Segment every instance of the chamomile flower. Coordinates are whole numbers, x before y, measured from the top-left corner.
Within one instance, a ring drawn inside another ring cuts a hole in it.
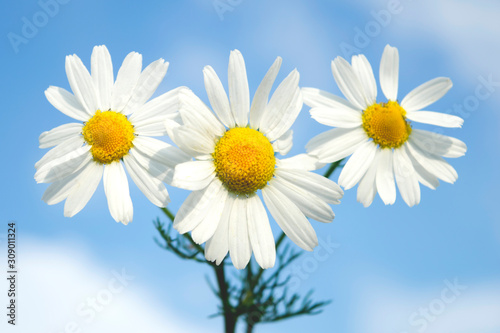
[[[396,197],[396,182],[403,200],[410,206],[420,203],[420,183],[434,190],[439,184],[439,179],[449,183],[454,183],[458,176],[454,168],[441,157],[454,158],[462,156],[466,153],[466,145],[457,139],[429,131],[413,128],[413,122],[417,122],[445,127],[461,127],[464,121],[457,116],[430,111],[421,111],[439,99],[453,86],[449,78],[439,77],[422,84],[410,92],[399,102],[397,98],[398,88],[399,56],[397,48],[387,45],[382,56],[380,67],[380,86],[388,102],[377,102],[377,86],[371,66],[364,55],[353,56],[351,64],[339,56],[331,63],[334,79],[347,100],[317,89],[303,88],[304,103],[311,107],[311,116],[319,122],[335,128],[320,134],[312,139],[306,146],[308,153],[318,157],[321,162],[327,163],[337,161],[352,154],[340,174],[339,184],[348,190],[358,184],[357,198],[365,207],[371,204],[377,191],[385,204],[394,204]]]
[[[102,178],[110,212],[115,220],[126,224],[132,220],[133,210],[125,168],[138,187],[153,204],[164,208],[169,201],[169,195],[162,181],[171,181],[174,166],[178,163],[187,161],[190,157],[177,148],[157,139],[150,137],[165,135],[164,120],[170,118],[174,118],[177,113],[177,92],[178,88],[147,102],[165,76],[168,66],[163,59],[155,61],[142,71],[142,56],[135,52],[128,54],[119,70],[115,82],[110,54],[105,46],[95,46],[91,58],[91,75],[87,70],[80,59],[75,55],[66,56],[66,72],[73,94],[62,88],[51,86],[44,92],[48,100],[57,110],[78,121],[57,127],[40,135],[40,148],[54,147],[35,165],[36,169],[35,179],[39,183],[52,183],[41,198],[50,205],[66,200],[63,214],[69,218],[79,212],[91,198]]]
[[[250,105],[249,88],[244,60],[240,52],[236,50],[230,53],[228,78],[229,82],[229,99],[215,71],[208,65],[204,70],[205,87],[212,107],[217,117],[210,110],[194,93],[187,89],[181,90],[179,96],[180,122],[166,120],[166,125],[172,140],[183,150],[194,157],[194,161],[183,163],[176,166],[172,185],[193,191],[180,208],[174,220],[174,227],[181,233],[192,231],[192,238],[199,244],[206,242],[205,253],[207,260],[220,264],[229,251],[234,267],[241,269],[247,265],[253,252],[259,265],[264,268],[272,267],[275,262],[275,244],[268,216],[263,203],[258,195],[259,189],[269,211],[286,235],[301,248],[310,251],[318,244],[316,233],[307,219],[309,217],[321,222],[331,222],[335,215],[328,203],[337,204],[343,193],[339,186],[332,181],[309,171],[318,167],[316,160],[304,154],[281,160],[274,153],[286,154],[292,146],[292,133],[290,129],[301,109],[303,104],[299,86],[299,74],[295,69],[281,83],[268,101],[269,94],[281,64],[281,58],[277,58],[260,84]]]

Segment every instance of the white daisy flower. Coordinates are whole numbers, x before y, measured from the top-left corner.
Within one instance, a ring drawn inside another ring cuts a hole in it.
[[[176,166],[172,185],[193,191],[180,208],[174,221],[174,227],[181,233],[192,231],[192,238],[199,244],[206,242],[205,253],[207,260],[220,264],[229,251],[234,267],[241,269],[247,265],[253,252],[259,265],[264,268],[273,267],[275,262],[275,244],[266,210],[257,193],[260,189],[267,208],[286,235],[301,248],[310,251],[318,244],[316,233],[307,219],[309,217],[321,222],[331,222],[335,215],[328,203],[337,204],[343,193],[340,187],[332,181],[309,171],[318,167],[316,160],[304,154],[281,160],[275,157],[275,153],[286,154],[292,146],[292,133],[290,129],[301,109],[303,104],[299,86],[299,73],[294,69],[278,87],[268,102],[270,92],[281,65],[281,58],[277,58],[258,87],[251,105],[245,64],[241,53],[236,50],[231,52],[229,63],[229,99],[215,71],[209,66],[204,68],[205,87],[216,117],[202,101],[188,89],[179,92],[179,110],[182,122],[165,121],[170,137],[178,146],[196,159]]]
[[[466,153],[466,145],[460,140],[432,132],[412,128],[411,121],[446,127],[461,127],[464,121],[457,116],[422,110],[442,97],[452,86],[451,79],[443,77],[436,78],[419,86],[406,95],[400,103],[397,99],[398,86],[399,57],[397,48],[387,45],[382,56],[380,67],[380,82],[381,88],[388,102],[376,102],[377,86],[371,66],[364,55],[353,56],[352,65],[339,56],[331,63],[334,79],[347,100],[343,99],[321,90],[310,88],[303,88],[304,103],[312,107],[310,113],[318,122],[335,128],[314,137],[306,146],[308,153],[318,157],[321,162],[330,163],[352,155],[343,168],[339,178],[339,184],[348,190],[359,183],[357,195],[358,200],[366,207],[371,204],[377,191],[385,204],[394,204],[396,197],[396,182],[403,199],[410,207],[420,202],[420,191],[419,182],[434,190],[439,184],[439,179],[452,184],[459,175],[442,157],[454,158],[462,156]]]
[[[106,46],[95,46],[91,58],[91,75],[87,70],[80,59],[75,55],[66,56],[66,73],[74,95],[62,88],[51,86],[44,92],[48,100],[58,110],[80,122],[62,125],[40,135],[40,148],[54,147],[35,165],[37,171],[34,177],[38,183],[52,183],[41,198],[50,205],[66,200],[63,214],[69,218],[79,212],[89,201],[96,189],[102,177],[111,215],[115,220],[126,224],[132,220],[133,210],[127,177],[122,162],[123,162],[132,180],[153,204],[164,208],[169,201],[169,196],[163,182],[171,180],[174,166],[191,158],[179,149],[149,136],[159,136],[167,134],[163,124],[166,119],[175,117],[178,105],[177,92],[178,88],[147,102],[165,76],[168,66],[163,59],[155,61],[142,71],[142,56],[134,51],[127,55],[114,82],[111,58]]]

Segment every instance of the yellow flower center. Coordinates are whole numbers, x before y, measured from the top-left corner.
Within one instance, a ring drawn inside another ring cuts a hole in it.
[[[230,191],[237,194],[251,194],[266,186],[267,182],[272,179],[275,168],[275,163],[274,150],[269,140],[261,133],[256,130],[248,128],[232,128],[225,133],[216,144],[213,156],[216,169],[216,175],[226,187]]]
[[[94,161],[103,164],[108,164],[115,161],[119,161],[122,157],[126,155],[133,146],[134,134],[134,128],[125,115],[114,111],[109,111],[101,112],[99,109],[90,120],[86,122],[82,132],[84,138],[87,144],[91,145],[91,151]]]
[[[406,112],[396,101],[390,101],[386,103],[373,104],[364,111],[362,117],[364,130],[372,140],[382,148],[398,148],[406,142],[412,130],[410,124],[406,119]]]

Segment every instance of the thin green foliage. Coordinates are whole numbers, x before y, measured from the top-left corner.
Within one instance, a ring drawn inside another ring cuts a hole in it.
[[[210,278],[206,277],[209,287],[220,301],[219,310],[209,317],[223,316],[224,320],[226,333],[234,333],[238,322],[243,319],[247,333],[252,333],[257,324],[275,322],[303,315],[317,315],[332,301],[316,301],[312,299],[313,289],[302,296],[295,292],[290,292],[288,284],[291,277],[287,268],[299,258],[302,253],[295,250],[293,245],[285,241],[285,234],[282,232],[276,241],[276,263],[274,268],[265,270],[259,267],[250,261],[246,268],[240,271],[234,269],[227,258],[219,265],[206,260],[204,256],[204,247],[196,243],[188,233],[180,235],[173,228],[173,223],[165,224],[158,218],[154,223],[161,239],[155,239],[156,243],[162,248],[185,260],[190,260],[210,266],[214,271],[216,284]],[[341,164],[341,160],[330,165],[324,176],[329,177]],[[166,208],[162,208],[163,212],[172,223],[176,216]],[[231,276],[226,272],[231,270]]]

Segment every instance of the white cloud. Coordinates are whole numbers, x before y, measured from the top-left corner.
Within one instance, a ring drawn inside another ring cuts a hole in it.
[[[455,283],[455,278],[439,281],[435,285],[428,287],[405,286],[395,281],[385,280],[373,277],[364,283],[360,283],[359,293],[357,297],[359,326],[356,331],[368,333],[473,333],[496,333],[500,331],[500,285],[496,283],[473,283],[464,285],[464,281],[457,278],[456,282],[467,288],[462,290],[453,290],[449,287]]]
[[[439,45],[449,64],[467,79],[473,81],[480,75],[486,76],[492,74],[496,80],[500,79],[500,68],[498,64],[500,53],[500,45],[497,41],[500,34],[500,26],[497,21],[500,14],[500,8],[497,1],[487,0],[472,1],[458,0],[422,1],[402,0],[398,1],[388,0],[373,0],[358,9],[366,14],[370,13],[366,25],[357,23],[356,27],[366,32],[370,26],[386,35],[389,43],[398,46],[401,41],[418,45],[423,44],[431,46],[426,48],[425,52],[430,52]],[[380,33],[375,33],[375,37],[365,37],[370,41],[379,39]],[[388,9],[393,7],[396,2],[398,9],[390,15]],[[360,52],[364,53],[372,44],[368,44]],[[355,39],[347,42],[356,46]],[[374,13],[379,13],[377,19],[373,18]],[[379,21],[389,22],[380,25]]]
[[[206,332],[207,328],[189,322],[165,304],[155,299],[152,291],[144,289],[134,276],[134,272],[125,268],[107,268],[92,261],[86,252],[74,244],[55,245],[44,242],[23,239],[18,282],[18,312],[16,328],[6,324],[6,320],[1,320],[2,333],[7,326],[7,332],[85,333],[85,332],[100,333],[118,332],[122,333],[151,332]],[[1,283],[2,291],[8,286]]]
[[[394,34],[407,35],[409,40],[416,35],[438,41],[444,48],[449,50],[450,60],[457,67],[458,71],[470,75],[498,73],[498,57],[500,53],[500,45],[497,41],[500,31],[498,20],[500,9],[496,1],[467,1],[446,0],[442,1],[422,1],[405,3],[405,8],[402,14],[403,18],[398,23],[398,29],[393,29]]]

